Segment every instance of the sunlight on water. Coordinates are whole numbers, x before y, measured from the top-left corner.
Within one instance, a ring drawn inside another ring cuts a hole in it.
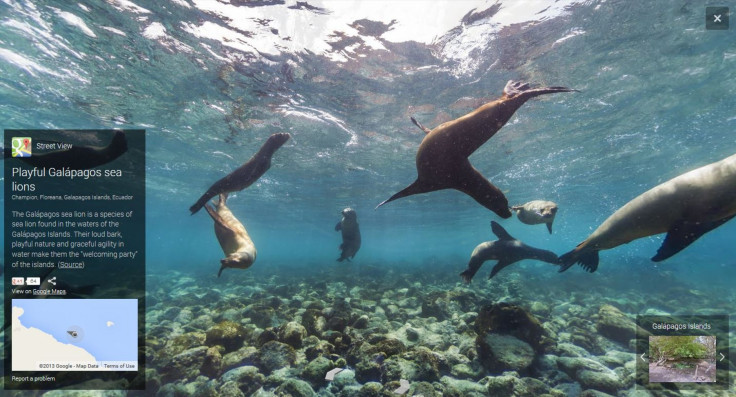
[[[405,352],[387,359],[387,368],[415,368],[425,347],[443,356],[436,372],[411,375],[435,390],[492,390],[487,375],[501,383],[500,372],[476,358],[474,324],[482,305],[509,301],[530,310],[553,335],[556,347],[516,374],[523,379],[537,378],[564,395],[577,395],[588,389],[624,396],[635,395],[632,345],[600,332],[597,321],[606,305],[615,305],[629,320],[641,313],[733,312],[734,223],[725,223],[664,263],[651,262],[665,235],[649,236],[600,253],[600,269],[591,275],[576,266],[559,275],[555,265],[528,260],[510,266],[489,282],[490,260],[466,287],[459,275],[477,244],[497,239],[489,223],[496,220],[512,237],[560,255],[571,250],[625,203],[652,187],[691,170],[728,157],[736,152],[736,83],[732,31],[705,31],[700,3],[601,1],[336,1],[94,0],[75,2],[4,0],[0,1],[0,113],[4,128],[145,128],[147,132],[147,258],[156,344],[173,335],[190,342],[207,332],[212,322],[232,318],[250,327],[249,338],[317,313],[340,314],[346,298],[351,324],[366,315],[371,325],[340,332],[379,346],[379,336],[403,340]],[[523,105],[497,134],[470,156],[470,162],[516,206],[532,200],[551,200],[559,205],[552,234],[542,225],[523,225],[515,216],[505,221],[456,189],[416,195],[373,208],[417,179],[415,156],[425,133],[410,122],[413,116],[431,130],[501,96],[507,80],[529,81],[533,86],[566,86],[579,91],[535,97]],[[189,215],[188,208],[211,184],[248,160],[272,133],[288,132],[292,138],[274,154],[270,170],[247,190],[231,194],[228,204],[247,228],[258,249],[258,261],[248,270],[229,269],[216,279],[222,253],[207,214]],[[356,345],[342,346],[333,333],[329,342],[357,379],[343,390],[374,382],[399,381],[364,357]],[[352,262],[337,262],[342,235],[334,229],[344,207],[356,209],[363,243]],[[570,369],[580,364],[606,379],[591,380]],[[313,390],[342,396],[336,388],[310,379]],[[240,359],[270,374],[249,352]],[[161,372],[168,362],[161,358],[149,367]],[[169,360],[175,348],[156,352]],[[588,361],[570,363],[574,353]],[[282,383],[263,386],[271,393]]]

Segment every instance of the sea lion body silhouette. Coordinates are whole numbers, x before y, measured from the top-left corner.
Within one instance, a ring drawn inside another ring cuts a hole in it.
[[[489,279],[496,275],[502,269],[514,263],[524,259],[531,259],[540,260],[548,263],[559,264],[557,255],[553,252],[532,247],[525,244],[521,241],[514,238],[502,227],[494,221],[491,221],[491,228],[493,232],[498,238],[498,240],[485,242],[478,245],[471,254],[471,258],[468,264],[468,268],[460,274],[465,283],[469,283],[473,277],[486,260],[498,260],[497,264],[493,268],[489,276]]]
[[[341,231],[343,241],[339,248],[342,250],[341,255],[336,261],[342,261],[346,259],[350,261],[355,255],[360,248],[361,244],[361,238],[356,211],[349,207],[342,210],[342,220],[336,224],[335,229],[337,231]]]
[[[597,269],[599,261],[598,251],[613,248],[639,238],[667,232],[664,242],[651,260],[657,262],[667,259],[691,244],[703,235],[725,223],[736,215],[736,154],[722,160],[685,173],[656,186],[633,199],[616,211],[599,226],[593,233],[573,250],[561,256],[561,273],[577,262],[587,271],[593,272]]]
[[[254,156],[241,166],[226,176],[215,182],[199,199],[195,204],[190,207],[191,215],[197,212],[212,198],[223,193],[229,193],[242,190],[246,188],[256,181],[270,168],[272,155],[291,137],[288,133],[277,133],[270,136]]]
[[[221,265],[218,275],[219,278],[225,268],[247,269],[253,264],[256,259],[257,251],[254,244],[242,223],[234,216],[226,204],[227,197],[227,193],[221,193],[215,207],[208,204],[204,206],[214,221],[214,226],[215,234],[226,257],[220,261]]]
[[[540,200],[533,200],[522,205],[510,207],[512,211],[517,211],[517,218],[523,223],[532,225],[545,223],[550,234],[552,233],[552,227],[558,208],[555,202]]]
[[[547,87],[532,89],[525,83],[510,81],[505,86],[503,95],[498,99],[482,106],[472,112],[454,120],[442,124],[431,130],[412,119],[426,134],[418,149],[416,157],[417,179],[410,185],[379,204],[376,208],[393,200],[412,195],[446,189],[456,189],[470,196],[480,204],[503,218],[509,218],[511,214],[506,197],[501,191],[484,177],[470,164],[468,157],[496,133],[526,101],[536,96],[559,92],[575,91],[565,87]]]

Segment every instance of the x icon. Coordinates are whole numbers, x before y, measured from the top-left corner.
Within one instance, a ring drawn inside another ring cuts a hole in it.
[[[714,19],[714,22],[721,22],[721,15],[713,15]]]

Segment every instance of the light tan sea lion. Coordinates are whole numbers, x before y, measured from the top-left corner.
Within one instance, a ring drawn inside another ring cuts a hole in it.
[[[342,250],[341,255],[336,261],[342,261],[346,259],[350,261],[355,255],[360,248],[361,244],[361,238],[356,211],[349,207],[342,210],[342,220],[336,224],[335,229],[337,231],[341,231],[343,241],[339,248]]]
[[[553,93],[576,91],[565,87],[547,87],[532,89],[525,83],[510,81],[506,84],[502,97],[486,104],[466,115],[440,125],[431,131],[412,119],[426,134],[417,151],[416,162],[418,177],[412,184],[381,203],[377,207],[394,200],[411,195],[430,192],[449,188],[458,190],[470,196],[480,204],[504,218],[509,218],[511,213],[508,207],[508,201],[502,192],[479,173],[469,162],[468,157],[496,133],[526,101],[536,96]]]
[[[558,209],[556,203],[550,201],[538,200],[533,200],[522,205],[510,207],[512,211],[517,211],[517,218],[523,223],[532,225],[545,223],[550,234],[552,233],[552,225]]]
[[[214,183],[199,199],[195,204],[190,207],[191,214],[198,212],[210,199],[222,193],[228,193],[242,190],[246,188],[256,181],[270,168],[272,155],[291,137],[288,133],[277,133],[270,136],[254,156],[241,166],[226,176]]]
[[[632,200],[616,211],[597,228],[593,233],[573,250],[561,256],[561,272],[578,262],[586,271],[593,272],[597,269],[599,261],[598,251],[613,248],[639,238],[667,232],[666,238],[656,254],[651,260],[657,262],[667,259],[691,244],[701,236],[725,223],[736,215],[736,154],[724,159],[683,174],[652,188]]]
[[[500,270],[514,263],[524,259],[533,259],[555,264],[559,264],[557,255],[550,251],[539,249],[526,245],[521,241],[514,238],[502,227],[497,223],[491,220],[491,227],[493,232],[498,238],[498,240],[485,242],[478,245],[474,250],[471,256],[467,269],[460,274],[465,283],[470,283],[471,279],[480,268],[485,261],[492,260],[498,260],[497,264],[493,268],[489,276],[489,279],[496,275]]]
[[[216,236],[226,257],[221,260],[221,267],[218,273],[219,278],[224,268],[231,268],[246,269],[250,267],[256,259],[257,252],[254,244],[243,225],[232,213],[226,205],[227,193],[223,193],[219,195],[219,200],[214,209],[210,204],[204,206],[214,221],[214,228]]]

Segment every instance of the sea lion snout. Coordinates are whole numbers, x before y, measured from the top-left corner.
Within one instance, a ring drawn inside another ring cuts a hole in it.
[[[283,145],[286,142],[290,139],[290,134],[288,133],[274,133],[276,134],[272,134],[269,138],[269,141],[271,141],[279,146]]]
[[[485,206],[493,211],[499,216],[505,219],[509,219],[512,215],[511,211],[509,207],[508,201],[504,195],[497,196],[499,195],[490,197],[489,205]]]
[[[253,264],[255,260],[254,256],[249,253],[243,252],[236,252],[229,255],[225,258],[220,261],[222,266],[228,268],[234,268],[245,269],[249,267]]]
[[[494,211],[496,214],[505,219],[509,219],[512,215],[511,211],[508,208],[508,203],[506,202],[505,206],[501,207],[499,205],[498,210]]]
[[[543,208],[541,212],[541,215],[546,218],[555,216],[556,213],[558,208],[556,207],[549,207],[547,208]]]

